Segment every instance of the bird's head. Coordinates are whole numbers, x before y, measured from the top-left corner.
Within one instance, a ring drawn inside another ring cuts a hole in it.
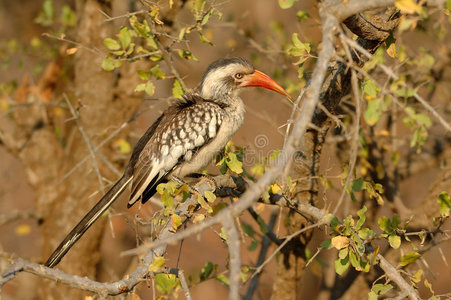
[[[241,88],[246,87],[261,87],[275,91],[290,98],[288,93],[283,88],[267,75],[260,71],[255,69],[252,64],[243,58],[234,57],[232,58],[224,58],[216,61],[208,67],[203,77],[199,88],[200,94],[203,98],[212,100],[224,98],[237,95]]]

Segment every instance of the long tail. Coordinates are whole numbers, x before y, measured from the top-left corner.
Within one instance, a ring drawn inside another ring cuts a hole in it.
[[[64,256],[98,218],[106,211],[126,188],[133,178],[132,176],[123,175],[115,184],[101,199],[83,218],[72,230],[59,245],[49,258],[45,264],[48,267],[53,267],[57,265]]]

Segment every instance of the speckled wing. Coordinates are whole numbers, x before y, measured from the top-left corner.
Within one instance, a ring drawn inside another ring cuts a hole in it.
[[[151,138],[147,141],[134,166],[132,187],[130,199],[128,206],[131,206],[142,198],[142,194],[157,184],[167,175],[185,161],[189,161],[196,153],[199,149],[206,145],[215,138],[217,134],[223,119],[223,110],[219,105],[213,102],[203,100],[195,96],[191,96],[180,103],[168,109],[164,115],[164,121],[160,122]],[[199,169],[205,167],[200,164]]]

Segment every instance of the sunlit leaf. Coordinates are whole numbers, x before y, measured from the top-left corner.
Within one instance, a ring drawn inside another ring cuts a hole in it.
[[[394,5],[404,13],[408,14],[421,13],[421,11],[422,9],[420,5],[415,2],[417,1],[411,0],[396,0]]]
[[[180,82],[176,79],[175,79],[173,84],[172,93],[174,97],[174,98],[181,99],[184,92],[183,88]]]
[[[206,198],[209,203],[213,203],[216,199],[216,195],[213,192],[209,191],[205,191],[204,193],[204,197]]]
[[[295,2],[300,1],[298,0],[279,0],[278,3],[279,1],[279,6],[283,9],[287,9],[291,7],[292,7]]]
[[[176,214],[172,214],[171,217],[173,228],[175,230],[177,230],[180,225],[182,224],[182,221],[180,216]]]
[[[419,253],[415,252],[410,252],[412,253],[408,253],[403,256],[402,256],[400,264],[401,266],[405,266],[416,261],[417,259],[421,257],[421,255]]]
[[[343,236],[336,236],[331,239],[331,244],[338,250],[342,249],[348,246],[349,244],[349,240],[347,237]]]
[[[392,248],[397,249],[399,248],[401,244],[401,240],[400,236],[399,236],[394,233],[388,237],[388,239],[389,243]]]
[[[448,193],[449,192],[443,191],[439,196],[437,201],[440,207],[440,215],[444,216],[448,216],[450,213],[451,204],[450,201],[450,197]]]
[[[156,256],[158,257],[155,257],[152,263],[152,264],[149,265],[148,270],[150,272],[157,272],[164,266],[165,262],[165,258],[161,256]]]
[[[347,271],[350,265],[349,258],[349,256],[344,259],[337,259],[334,263],[335,270],[338,275],[342,275],[343,273]]]
[[[160,273],[155,275],[156,286],[158,291],[165,294],[169,294],[177,285],[177,279],[176,275],[172,274],[164,274]]]

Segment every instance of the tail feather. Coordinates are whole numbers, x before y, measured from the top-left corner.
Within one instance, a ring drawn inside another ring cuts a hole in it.
[[[125,189],[134,177],[125,175],[115,183],[115,184],[101,199],[83,218],[72,230],[59,245],[49,258],[45,264],[48,267],[53,267],[57,265],[64,256],[71,248],[100,216],[107,210]]]

